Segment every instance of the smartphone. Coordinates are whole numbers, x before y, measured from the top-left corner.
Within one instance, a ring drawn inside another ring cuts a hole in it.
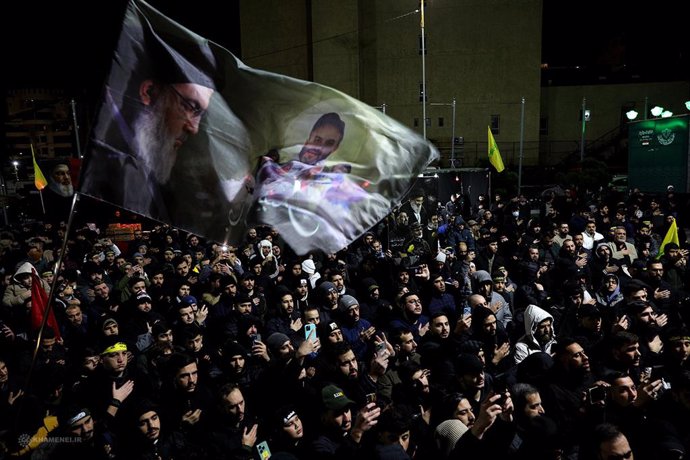
[[[472,313],[472,308],[468,305],[467,305],[463,308],[463,312],[462,314],[463,318],[466,317]]]
[[[372,403],[376,403],[377,399],[377,397],[376,393],[369,393],[367,394],[366,395],[366,402],[367,404]]]
[[[506,403],[506,392],[508,391],[505,372],[495,376],[494,385],[493,389],[495,394],[500,394],[500,398],[493,403],[502,406]]]
[[[598,403],[606,400],[606,388],[601,386],[596,386],[588,389],[587,392],[587,398],[589,403],[592,404]]]
[[[251,340],[252,347],[258,343],[256,342],[260,342],[261,340],[261,335],[259,334],[253,334],[250,336]]]
[[[259,442],[256,446],[257,451],[261,460],[265,460],[270,459],[271,455],[271,452],[268,445],[266,441]]]
[[[316,335],[315,331],[316,327],[315,324],[307,323],[304,327],[305,339],[310,340],[313,342],[316,341]]]

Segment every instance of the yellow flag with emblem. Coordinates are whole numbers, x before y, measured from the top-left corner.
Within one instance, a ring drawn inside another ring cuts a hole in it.
[[[660,245],[659,251],[657,257],[657,259],[661,258],[665,253],[665,249],[666,245],[670,243],[674,243],[679,246],[680,244],[677,225],[675,218],[674,218],[665,236]]]
[[[46,179],[37,163],[35,156],[34,151],[33,145],[31,145],[32,158],[33,162],[34,172],[34,182],[35,186],[39,191],[46,187],[48,184]]]
[[[495,168],[497,172],[501,172],[505,169],[501,155],[497,146],[490,127],[488,127],[488,153],[489,161]]]

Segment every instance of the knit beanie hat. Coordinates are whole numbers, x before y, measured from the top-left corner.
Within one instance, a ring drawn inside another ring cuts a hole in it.
[[[453,450],[457,442],[468,429],[469,428],[459,420],[455,419],[449,419],[439,424],[434,433],[434,439],[440,452],[444,454],[444,458],[448,458],[450,454]]]
[[[269,336],[266,342],[269,349],[272,353],[277,353],[280,349],[285,343],[285,342],[290,340],[288,336],[279,332],[275,332]]]

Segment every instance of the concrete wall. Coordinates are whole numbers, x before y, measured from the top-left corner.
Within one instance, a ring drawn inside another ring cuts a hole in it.
[[[464,156],[463,166],[471,167],[486,156],[487,128],[493,115],[500,116],[500,129],[495,138],[507,163],[516,163],[521,131],[524,127],[524,165],[536,164],[539,157],[539,127],[542,94],[540,62],[543,0],[435,0],[426,2],[425,15],[426,54],[424,59],[428,100],[426,108],[428,138],[436,143],[447,156],[450,150],[453,128],[452,100],[456,99],[455,136],[464,138],[464,145],[456,150],[456,156]],[[343,91],[373,106],[386,104],[387,114],[422,133],[422,104],[419,99],[422,79],[422,59],[419,48],[421,31],[418,0],[242,0],[240,6],[242,29],[242,59],[250,66],[315,81]],[[566,116],[559,114],[549,118],[552,127]],[[521,100],[525,99],[524,125],[521,121]]]

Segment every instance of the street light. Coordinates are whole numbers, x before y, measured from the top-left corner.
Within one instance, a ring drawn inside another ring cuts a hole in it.
[[[19,182],[19,178],[18,173],[19,162],[16,160],[12,161],[12,163],[14,167],[15,176],[16,182]]]
[[[639,113],[634,110],[629,110],[631,111],[626,112],[626,115],[627,119],[631,121],[636,119]]]
[[[651,114],[656,117],[659,117],[662,113],[664,110],[664,108],[660,106],[656,106],[651,109]]]
[[[668,110],[664,110],[661,114],[662,119],[663,118],[667,118],[672,116],[673,114],[672,112]]]
[[[690,100],[685,102],[685,106],[687,110],[690,110]]]
[[[582,163],[584,158],[585,142],[585,137],[586,123],[589,117],[587,113],[586,104],[586,98],[584,97],[582,98],[581,115],[581,120],[582,124],[581,129],[580,157],[580,163]]]

